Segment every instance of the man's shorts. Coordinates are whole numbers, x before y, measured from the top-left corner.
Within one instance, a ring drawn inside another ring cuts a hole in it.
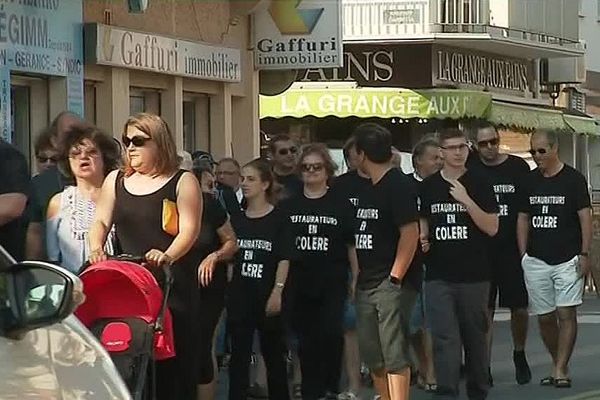
[[[566,262],[556,265],[550,265],[539,259],[526,254],[522,260],[525,281],[529,295],[531,311],[537,315],[541,315],[550,313],[554,311],[559,307],[567,307],[582,305],[583,298],[584,278],[580,275],[578,266],[579,260],[579,255]]]
[[[376,288],[363,290],[358,289],[356,295],[357,330],[361,359],[373,371],[384,369],[388,372],[398,372],[410,366],[408,331],[409,320],[416,296],[416,292],[408,285],[399,287],[385,279]]]
[[[491,267],[492,275],[490,283],[489,309],[494,309],[496,305],[496,301],[499,293],[499,306],[503,308],[516,309],[527,308],[529,300],[520,259],[516,250],[514,252],[507,250],[507,255],[494,254],[491,258]]]

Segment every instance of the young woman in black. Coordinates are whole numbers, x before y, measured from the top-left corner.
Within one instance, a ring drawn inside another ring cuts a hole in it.
[[[247,203],[246,211],[238,217],[232,217],[232,223],[238,239],[239,250],[238,257],[234,267],[227,307],[227,313],[231,335],[232,355],[229,368],[229,400],[245,400],[249,384],[249,368],[254,332],[258,329],[262,353],[266,364],[269,399],[288,400],[289,396],[284,356],[285,352],[283,323],[280,316],[281,312],[282,294],[286,284],[289,262],[286,228],[287,221],[286,216],[280,209],[274,206],[274,178],[269,164],[265,160],[257,159],[246,165],[242,170],[242,190]]]
[[[337,196],[329,188],[328,183],[333,177],[336,167],[325,144],[316,143],[304,147],[300,159],[299,167],[303,183],[303,193],[285,203],[292,242],[292,253],[290,274],[292,323],[299,339],[299,352],[302,374],[302,399],[314,400],[326,397],[330,398],[338,393],[343,345],[343,310],[348,291],[348,265],[352,268],[354,283],[358,272],[354,235],[354,209],[348,199]]]

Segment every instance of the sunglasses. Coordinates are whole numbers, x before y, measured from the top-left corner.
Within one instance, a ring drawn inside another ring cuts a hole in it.
[[[36,158],[38,162],[42,164],[50,162],[53,163],[57,163],[58,161],[58,157],[56,156],[46,157],[48,156],[37,156]]]
[[[132,144],[136,147],[143,147],[148,141],[153,140],[149,137],[141,136],[135,136],[131,138],[127,137],[128,136],[123,136],[122,141],[125,148],[127,148]]]
[[[318,172],[322,171],[324,169],[324,165],[321,163],[316,163],[312,164],[304,163],[306,164],[302,164],[302,171],[305,172],[309,172],[313,171]]]
[[[548,151],[547,149],[543,148],[539,148],[537,149],[533,149],[529,150],[529,153],[533,156],[537,155],[536,154],[536,153],[542,155],[546,154]]]
[[[278,154],[282,156],[285,156],[289,154],[289,153],[294,154],[296,154],[298,151],[299,150],[295,147],[291,147],[289,148],[283,148],[278,150]]]
[[[469,148],[469,145],[465,143],[464,143],[457,145],[446,146],[442,146],[440,147],[444,150],[451,151],[462,151]]]
[[[494,138],[494,139],[478,141],[478,143],[477,141],[478,147],[495,147],[499,145],[500,141],[500,139],[498,138]]]

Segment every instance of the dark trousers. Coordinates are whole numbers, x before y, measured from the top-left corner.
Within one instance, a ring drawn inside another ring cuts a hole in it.
[[[470,400],[482,400],[486,398],[489,390],[489,360],[486,336],[488,329],[488,310],[489,282],[469,283],[453,283],[442,281],[431,281],[426,283],[426,305],[433,341],[434,364],[438,387],[436,398],[441,399],[457,399],[459,395],[460,368],[464,346],[465,364],[467,371],[467,395]]]
[[[270,399],[289,400],[289,395],[286,371],[284,333],[282,319],[278,317],[271,317],[258,320],[229,320],[232,350],[229,368],[229,400],[246,400],[249,383],[249,370],[254,334],[258,330],[261,349],[267,371],[267,382]]]
[[[317,297],[309,296],[297,292],[294,304],[294,326],[299,342],[299,354],[302,376],[302,399],[307,400],[312,400],[324,397],[327,392],[335,393],[339,392],[339,386],[343,348],[343,311],[347,288],[341,283],[338,287],[329,286],[328,291]]]

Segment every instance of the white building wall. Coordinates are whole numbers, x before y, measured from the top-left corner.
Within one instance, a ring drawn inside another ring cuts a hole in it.
[[[580,38],[586,42],[586,64],[587,70],[600,72],[600,0],[577,0],[580,1],[579,12],[579,24]]]

